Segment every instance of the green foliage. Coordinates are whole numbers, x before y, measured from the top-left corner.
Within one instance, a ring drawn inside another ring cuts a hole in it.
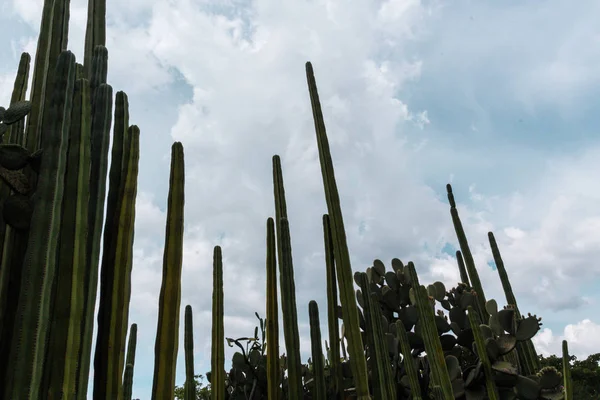
[[[195,400],[210,400],[211,388],[210,383],[205,386],[203,380],[204,382],[204,377],[202,374],[194,375],[193,385],[194,387],[193,391],[195,395]],[[186,392],[187,380],[183,386],[176,386],[174,390],[174,400],[186,400]]]
[[[585,360],[579,360],[573,355],[569,356],[569,360],[571,375],[573,382],[573,393],[574,399],[581,400],[597,400],[600,396],[600,353],[590,354]],[[562,372],[562,357],[551,355],[547,357],[539,354],[539,363],[543,368],[552,367]]]

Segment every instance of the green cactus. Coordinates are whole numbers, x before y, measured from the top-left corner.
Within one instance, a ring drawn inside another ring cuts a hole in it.
[[[125,364],[126,365],[123,380],[123,389],[122,387],[123,395],[123,400],[132,400],[132,391],[134,368],[135,360],[135,356],[137,341],[137,324],[133,323],[130,328],[129,338],[127,348],[127,354]]]
[[[371,398],[369,394],[367,365],[364,355],[364,346],[360,332],[359,319],[353,284],[353,277],[339,197],[335,180],[333,164],[330,150],[313,70],[311,63],[306,62],[306,72],[312,108],[324,186],[328,211],[331,223],[333,243],[344,325],[346,329],[352,372],[355,379],[356,392],[357,400],[366,400]]]
[[[340,358],[340,347],[339,326],[337,314],[338,300],[335,261],[329,216],[324,213],[323,218],[324,244],[325,253],[327,284],[327,306],[328,324],[329,342],[331,343],[330,354],[330,371],[331,391],[333,395],[333,400],[342,400],[342,374]]]
[[[84,46],[84,70],[85,76],[92,80],[93,72],[93,59],[95,54],[96,46],[100,45],[105,47],[106,43],[106,0],[88,0],[88,7],[87,22]]]
[[[400,319],[396,323],[397,338],[399,342],[407,377],[413,400],[421,400],[421,389],[418,377],[417,370],[411,351],[411,347],[404,324]]]
[[[313,362],[314,388],[314,393],[312,397],[315,400],[327,400],[327,395],[325,381],[324,360],[322,348],[321,338],[320,323],[318,305],[313,299],[309,303],[309,319],[310,327],[311,349],[311,354]]]
[[[281,218],[278,231],[281,232],[281,252],[282,256],[280,260],[280,289],[282,305],[283,325],[287,359],[288,379],[288,399],[293,400],[298,400],[302,399],[302,383],[300,349],[300,343],[298,325],[295,291],[294,273],[293,268],[291,242],[289,228],[289,223],[286,218]]]
[[[196,390],[194,376],[194,354],[193,331],[193,319],[192,308],[190,305],[186,305],[185,310],[184,333],[185,366],[186,370],[186,380],[184,386],[185,390],[184,395],[184,400],[196,400]]]
[[[451,214],[455,230],[466,266],[471,283],[477,294],[477,305],[476,309],[480,314],[480,318],[485,321],[489,320],[489,315],[485,309],[486,298],[479,277],[461,221],[459,217],[451,185],[447,183],[447,191]]]
[[[563,379],[564,393],[565,395],[564,400],[574,400],[573,391],[574,388],[571,373],[569,361],[569,357],[568,344],[566,340],[562,340],[562,350],[563,372]]]
[[[456,253],[456,257],[462,283],[466,283],[465,284],[470,286],[470,283],[467,271],[464,262],[461,251],[457,250]]]
[[[267,311],[266,326],[267,350],[267,366],[268,398],[275,399],[279,399],[281,394],[280,387],[279,350],[279,331],[278,310],[277,287],[277,278],[276,243],[274,222],[272,218],[268,218],[267,223],[267,246],[266,269],[266,307]]]
[[[75,80],[75,57],[70,51],[61,52],[55,71],[56,77],[52,100],[45,118],[45,133],[43,137],[44,154],[40,172],[40,180],[34,195],[35,207],[32,218],[28,244],[23,269],[22,287],[20,292],[9,361],[10,369],[4,387],[5,398],[38,398],[43,372],[49,322],[50,303],[55,274],[63,195],[70,118]]]
[[[64,194],[61,219],[58,263],[56,279],[56,291],[52,313],[53,317],[49,340],[49,348],[46,362],[54,367],[45,371],[49,374],[43,391],[49,390],[49,396],[60,397],[61,393],[70,398],[75,398],[78,355],[81,337],[81,321],[84,310],[84,296],[82,283],[85,272],[86,240],[89,197],[89,184],[91,141],[91,118],[89,81],[82,79],[75,82],[73,106],[71,116],[71,127],[64,184]]]
[[[28,53],[24,52],[21,56],[10,102],[11,105],[25,101],[30,69],[31,57]],[[3,143],[10,143],[22,145],[25,145],[25,120],[22,118],[10,125],[8,131],[3,138]],[[27,114],[31,116],[31,110],[34,103],[28,102],[28,109]],[[6,110],[3,117],[4,119],[6,116]]]
[[[181,280],[183,249],[184,215],[184,195],[185,175],[184,150],[181,142],[175,142],[171,149],[171,160],[164,255],[163,260],[163,274],[159,302],[158,323],[155,347],[155,360],[152,393],[152,400],[173,400],[174,396],[176,365],[178,346],[179,319],[181,295]]]
[[[225,400],[225,378],[224,355],[224,344],[225,340],[224,329],[224,319],[223,276],[222,253],[220,246],[215,246],[214,250],[213,267],[213,273],[212,324],[211,379],[211,400]]]
[[[484,372],[488,398],[491,400],[499,400],[500,396],[496,385],[494,379],[492,368],[485,343],[480,326],[481,322],[479,319],[478,313],[475,312],[473,306],[468,306],[468,317],[475,341],[476,350],[483,367]]]
[[[492,232],[488,232],[488,237],[492,251],[496,267],[501,280],[502,286],[506,297],[507,303],[514,306],[517,319],[522,318],[513,292],[497,243]],[[531,375],[540,369],[539,359],[533,343],[530,339],[517,344],[519,359],[524,375]]]

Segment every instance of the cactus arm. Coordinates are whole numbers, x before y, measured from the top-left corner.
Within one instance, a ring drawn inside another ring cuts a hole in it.
[[[123,400],[132,400],[132,390],[134,370],[135,358],[135,354],[137,342],[137,324],[131,324],[127,349],[127,353],[125,370],[123,380],[123,385],[122,392]]]
[[[469,286],[470,286],[470,282],[461,251],[457,250],[456,253],[456,257],[462,283],[464,283]]]
[[[417,373],[417,369],[414,362],[408,337],[404,323],[400,320],[396,321],[397,336],[403,356],[404,364],[409,381],[412,397],[413,400],[421,400],[421,389]]]
[[[494,377],[484,340],[480,326],[481,322],[477,314],[472,306],[468,306],[468,316],[473,333],[478,356],[481,361],[483,366],[488,397],[491,400],[499,400],[500,396],[494,380]]]
[[[574,400],[573,392],[574,386],[573,388],[573,383],[571,375],[571,370],[569,360],[568,344],[566,340],[563,340],[562,345],[562,350],[563,372],[563,379],[564,393],[565,395],[564,400]]]

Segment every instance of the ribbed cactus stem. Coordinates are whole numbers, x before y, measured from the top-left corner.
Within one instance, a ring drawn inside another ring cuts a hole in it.
[[[480,326],[482,322],[472,306],[468,306],[468,315],[475,342],[476,350],[483,367],[488,398],[491,400],[499,400],[500,396],[494,379],[494,375],[488,355],[483,336]]]
[[[113,294],[118,289],[116,256],[120,217],[123,204],[121,200],[127,175],[129,136],[128,130],[129,122],[129,116],[127,96],[122,92],[118,92],[116,98],[115,113],[109,177],[109,186],[106,204],[102,258],[100,274],[100,295],[98,309],[96,342],[94,360],[94,384],[93,391],[95,399],[109,399],[116,398],[121,381],[120,374],[114,374],[113,370],[117,364],[109,349],[116,347],[111,345],[111,319],[116,305]],[[90,307],[94,301],[90,294],[97,289],[92,284],[97,278],[95,271],[91,271],[87,278],[88,292],[86,307],[86,318],[89,318]],[[93,123],[92,143],[95,139],[100,132],[95,131],[94,118]],[[94,163],[97,159],[92,158],[92,165],[91,178],[95,176]],[[99,208],[99,204],[90,204],[90,212]],[[89,265],[93,266],[95,262],[92,254],[88,259]],[[92,334],[86,325],[84,335]],[[88,249],[94,244],[88,241]],[[83,372],[79,374],[80,379],[86,379],[81,376]],[[99,230],[98,225],[93,226]],[[92,203],[95,198],[91,197]]]
[[[339,319],[337,314],[338,300],[335,260],[329,215],[325,214],[323,218],[324,243],[326,268],[327,302],[328,329],[330,347],[330,378],[333,395],[333,400],[341,400],[343,393],[342,379],[343,379],[341,366],[340,351]]]
[[[52,327],[49,340],[49,347],[47,363],[54,367],[45,369],[49,376],[48,388],[50,394],[59,397],[61,393],[68,398],[75,398],[78,355],[81,337],[81,321],[84,311],[84,295],[82,282],[85,274],[86,240],[89,197],[89,185],[91,141],[91,118],[89,81],[80,78],[75,84],[73,104],[71,116],[71,128],[64,184],[64,194],[61,221],[58,261]]]
[[[185,367],[186,369],[186,378],[184,386],[184,400],[196,400],[196,390],[194,376],[194,354],[193,331],[193,314],[191,305],[186,305],[185,311],[184,332]]]
[[[86,263],[85,276],[83,283],[84,301],[84,311],[81,322],[81,346],[79,350],[77,373],[77,400],[87,400],[87,395],[91,354],[95,307],[96,303],[100,252],[100,245],[102,233],[102,221],[104,212],[106,189],[106,179],[108,167],[108,153],[113,106],[113,93],[111,85],[101,84],[93,95],[95,105],[92,111],[91,134],[91,157],[88,216],[87,227]],[[123,114],[126,106],[126,97],[124,93],[120,92],[118,104],[119,113]]]
[[[131,364],[126,364],[124,372],[123,389],[123,400],[131,400],[132,398],[133,375],[133,370],[134,366]]]
[[[367,273],[357,272],[356,276],[363,295],[364,308],[363,309],[366,327],[365,333],[371,352],[371,369],[373,373],[373,393],[375,398],[388,399],[396,399],[395,383],[392,377],[390,362],[381,320],[381,313],[377,299],[372,298]]]
[[[327,400],[325,381],[324,360],[322,348],[321,337],[320,323],[318,305],[313,299],[309,303],[309,317],[311,346],[311,354],[313,362],[314,390],[312,397],[315,400]]]
[[[135,359],[135,355],[137,342],[137,324],[131,324],[127,348],[127,354],[125,364],[125,370],[123,380],[123,400],[132,400],[132,390],[134,370]]]
[[[275,399],[280,399],[279,342],[278,298],[277,291],[277,269],[275,229],[273,218],[268,218],[267,223],[267,241],[266,272],[266,308],[267,312],[266,323],[267,367],[267,386],[268,398]]]
[[[421,400],[421,390],[416,367],[415,362],[412,356],[410,344],[404,323],[399,319],[396,323],[397,338],[399,342],[401,351],[403,356],[403,362],[409,382],[412,398],[414,400]]]
[[[50,302],[55,275],[60,227],[69,132],[72,103],[75,80],[75,57],[71,52],[67,51],[60,54],[55,73],[57,77],[52,92],[53,96],[45,119],[43,140],[44,154],[42,158],[38,184],[34,196],[35,207],[32,216],[27,249],[23,266],[22,287],[20,293],[9,360],[10,370],[3,389],[6,399],[36,399],[46,395],[39,392],[42,379],[49,325]]]
[[[462,283],[464,283],[469,286],[470,286],[470,282],[461,251],[456,251],[456,257]]]
[[[474,261],[462,223],[459,217],[451,185],[447,183],[447,192],[453,223],[460,247],[466,266],[466,267],[472,286],[476,293],[477,305],[477,310],[480,314],[480,318],[485,321],[489,321],[489,315],[485,307],[486,300],[485,295]]]
[[[293,400],[299,400],[303,398],[301,359],[295,289],[291,242],[289,227],[289,223],[286,218],[281,218],[279,225],[279,230],[281,233],[281,252],[282,256],[280,260],[280,288],[282,307],[283,325],[287,359],[288,381],[288,399]]]
[[[84,47],[84,68],[86,76],[91,80],[94,51],[98,45],[106,46],[106,0],[88,0],[88,9],[87,22]]]
[[[164,254],[163,259],[163,274],[159,302],[158,323],[155,347],[155,360],[152,393],[152,400],[173,400],[174,394],[179,333],[182,261],[183,252],[185,168],[184,159],[184,150],[181,142],[175,142],[171,149],[171,159]]]
[[[27,234],[13,231],[5,222],[3,218],[0,218],[0,262],[5,265],[0,265],[0,383],[7,372],[5,368],[9,368],[7,361],[12,340],[13,329],[22,276],[22,262],[8,262],[12,257],[6,257],[6,263],[2,261],[4,257],[4,247],[9,254],[15,250],[13,243],[23,237],[21,248],[26,246]],[[25,99],[27,88],[31,56],[27,53],[22,53],[11,97],[11,104]],[[13,143],[24,145],[24,125],[26,121],[22,120],[11,125],[2,139],[2,143]],[[0,180],[0,202],[4,202],[11,193],[10,187],[4,182]]]
[[[333,242],[343,319],[349,346],[350,362],[354,378],[357,400],[363,400],[370,399],[368,383],[368,374],[363,343],[360,331],[359,318],[353,283],[353,276],[341,209],[339,195],[336,184],[331,154],[313,70],[311,63],[306,62],[306,73],[315,127],[318,148],[328,213],[330,217]]]
[[[573,391],[573,383],[571,375],[570,360],[567,341],[563,339],[562,344],[562,353],[563,375],[563,379],[564,393],[565,395],[564,400],[574,400]]]
[[[211,400],[224,400],[226,395],[225,390],[224,344],[225,340],[224,332],[223,279],[223,269],[221,248],[217,245],[214,249],[213,262],[213,286],[212,309],[212,348],[211,355],[212,359],[211,364]]]
[[[488,232],[488,237],[494,260],[502,285],[506,297],[507,303],[515,307],[515,315],[519,320],[521,316],[517,303],[516,298],[513,292],[511,284],[495,238],[493,232]],[[523,375],[533,375],[541,368],[538,356],[533,343],[531,339],[521,342],[517,342],[517,348]]]

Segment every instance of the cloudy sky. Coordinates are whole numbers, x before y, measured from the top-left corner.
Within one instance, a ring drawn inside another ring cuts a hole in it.
[[[514,1],[324,0],[279,1],[269,0],[108,0],[107,45],[109,52],[109,84],[129,94],[131,122],[141,128],[141,149],[130,320],[139,326],[133,397],[150,398],[161,273],[171,143],[182,141],[186,159],[186,204],[184,257],[181,310],[190,303],[194,310],[196,372],[205,373],[210,367],[210,331],[212,248],[220,244],[224,250],[225,332],[227,337],[251,336],[256,322],[254,312],[265,315],[265,220],[274,214],[270,160],[275,153],[282,158],[294,255],[296,287],[304,361],[310,352],[307,310],[309,299],[318,300],[325,323],[325,281],[321,218],[326,209],[304,67],[305,61],[312,60],[324,109],[354,270],[365,270],[376,257],[388,264],[393,257],[414,261],[424,282],[442,281],[452,287],[459,280],[454,255],[457,245],[445,193],[445,184],[451,182],[488,298],[504,299],[487,240],[487,231],[495,231],[521,310],[543,316],[544,327],[534,341],[542,354],[559,353],[561,339],[569,340],[572,352],[580,358],[600,350],[599,284],[600,224],[598,172],[600,168],[600,24],[600,4],[596,0],[527,2]],[[0,7],[0,105],[8,103],[20,54],[25,50],[34,56],[43,0],[6,0]],[[87,5],[85,0],[72,0],[69,48],[82,61]],[[176,383],[184,383],[183,343],[181,339]]]

